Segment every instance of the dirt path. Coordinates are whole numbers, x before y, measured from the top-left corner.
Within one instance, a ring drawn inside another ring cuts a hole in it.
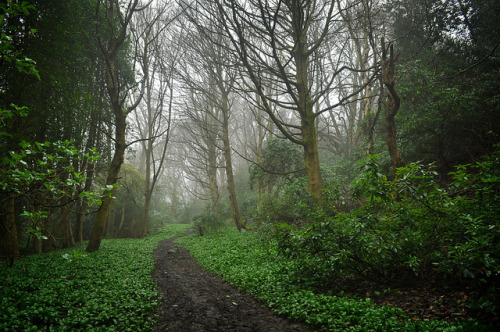
[[[240,332],[251,331],[309,331],[306,327],[278,316],[269,309],[264,307],[250,296],[225,283],[218,277],[204,270],[185,249],[173,243],[174,239],[169,239],[162,242],[154,253],[156,267],[153,273],[153,277],[157,282],[162,299],[158,312],[158,320],[156,331],[182,332],[197,331],[236,331]]]

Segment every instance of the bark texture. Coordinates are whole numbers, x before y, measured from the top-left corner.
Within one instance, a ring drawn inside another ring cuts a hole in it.
[[[241,218],[238,205],[235,187],[234,174],[233,175],[232,159],[230,143],[229,136],[229,106],[227,98],[227,95],[223,94],[222,106],[223,110],[223,124],[222,129],[224,150],[225,164],[227,180],[227,187],[231,206],[232,216],[235,222],[237,229],[241,232],[245,230],[245,226]]]
[[[389,59],[387,56],[387,52],[384,39],[382,39],[382,60],[381,58],[382,76],[383,83],[387,90],[387,97],[385,103],[385,107],[386,111],[385,116],[385,121],[387,136],[386,141],[391,158],[394,174],[396,169],[405,165],[404,160],[397,146],[397,130],[395,118],[400,107],[400,98],[395,88],[395,62],[397,58],[394,54],[393,45],[389,45]]]
[[[0,234],[1,241],[0,242],[0,256],[14,258],[19,256],[19,247],[17,230],[15,214],[15,196],[11,193],[7,198],[6,202],[4,206],[5,211],[2,225],[0,225],[0,231],[4,234]]]
[[[302,145],[304,150],[305,168],[308,179],[308,191],[311,195],[315,204],[320,205],[322,200],[324,185],[320,169],[316,123],[316,115],[313,108],[310,89],[308,68],[309,54],[307,35],[308,25],[302,26],[302,9],[299,2],[295,2],[294,5],[289,5],[292,13],[292,20],[294,29],[293,33],[294,37],[295,47],[292,53],[296,67],[296,74],[297,104],[301,120]]]

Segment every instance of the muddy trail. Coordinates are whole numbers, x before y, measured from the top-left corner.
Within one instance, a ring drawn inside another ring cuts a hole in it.
[[[251,331],[308,331],[307,327],[279,316],[248,295],[225,282],[219,277],[204,270],[189,253],[186,249],[174,243],[175,238],[162,241],[154,253],[156,264],[153,276],[157,283],[162,299],[160,306],[157,311],[158,317],[156,331],[182,332],[195,331],[236,331],[240,332]]]

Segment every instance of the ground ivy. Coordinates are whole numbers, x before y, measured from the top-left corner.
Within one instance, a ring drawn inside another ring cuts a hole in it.
[[[5,331],[19,330],[28,331],[46,330],[51,331],[150,331],[154,323],[153,312],[159,301],[155,283],[150,276],[154,266],[153,251],[161,240],[180,235],[186,232],[190,225],[169,225],[145,239],[117,239],[103,240],[100,250],[92,253],[84,253],[85,243],[74,248],[34,255],[17,260],[14,267],[3,266],[0,272],[0,330]]]
[[[316,294],[311,290],[298,285],[291,280],[287,272],[294,263],[279,257],[275,249],[259,240],[259,235],[253,232],[241,233],[232,228],[228,228],[217,235],[201,236],[196,235],[180,238],[176,241],[184,245],[198,261],[202,265],[208,270],[222,276],[225,280],[265,302],[278,313],[303,321],[312,326],[315,330],[336,331],[479,331],[483,330],[473,322],[462,325],[451,324],[443,321],[415,322],[408,320],[401,309],[385,306],[378,306],[367,300],[362,300],[341,296]]]

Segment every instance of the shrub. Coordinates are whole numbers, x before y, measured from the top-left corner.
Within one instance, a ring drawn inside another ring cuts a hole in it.
[[[279,222],[286,222],[292,224],[301,224],[307,221],[308,214],[312,209],[312,202],[311,197],[307,194],[305,190],[307,179],[303,177],[297,179],[290,183],[279,188],[275,188],[271,193],[263,198],[259,204],[258,209],[258,220],[262,223],[266,223],[273,224]]]
[[[210,207],[207,207],[205,211],[201,214],[193,218],[194,223],[200,235],[202,235],[210,233],[214,233],[218,232],[221,227],[225,225],[221,218],[211,211]]]
[[[394,180],[388,180],[382,173],[374,156],[367,157],[361,165],[362,173],[352,184],[353,197],[358,200],[360,207],[347,213],[334,214],[321,211],[306,210],[308,222],[298,226],[285,220],[274,223],[273,232],[280,254],[295,260],[295,275],[298,279],[319,283],[329,278],[347,273],[371,279],[384,280],[395,278],[422,278],[439,273],[444,278],[452,278],[476,287],[500,276],[500,221],[500,175],[500,159],[497,153],[474,165],[459,166],[452,174],[453,182],[449,189],[442,188],[435,179],[437,175],[432,166],[414,163],[399,169]]]
[[[453,198],[453,203],[449,208],[455,210],[453,226],[449,231],[449,236],[455,241],[450,241],[445,251],[441,252],[440,261],[435,263],[443,273],[463,279],[470,278],[484,283],[489,278],[500,276],[500,150],[474,165],[460,165],[455,172],[450,173],[453,178],[450,194]]]

